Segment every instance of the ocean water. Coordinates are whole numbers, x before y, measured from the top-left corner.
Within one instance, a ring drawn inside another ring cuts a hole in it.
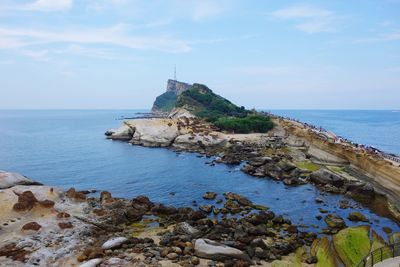
[[[400,155],[400,111],[384,110],[273,110],[272,113],[279,115],[300,120],[300,121],[310,123],[316,126],[324,128],[350,140],[357,143],[372,146],[389,153]]]
[[[205,163],[211,160],[193,153],[176,153],[171,150],[162,148],[147,148],[130,145],[124,142],[107,140],[104,135],[105,130],[119,126],[122,121],[116,118],[135,116],[137,110],[34,110],[0,110],[0,170],[18,172],[42,183],[67,189],[73,187],[82,190],[86,189],[107,190],[117,197],[133,198],[138,195],[148,195],[152,201],[181,206],[189,206],[194,199],[200,204],[208,202],[201,197],[207,191],[215,191],[221,196],[223,192],[231,191],[245,195],[258,204],[266,205],[276,212],[288,216],[297,224],[315,225],[311,230],[317,232],[326,225],[315,218],[320,207],[340,214],[345,218],[352,209],[342,210],[338,208],[339,200],[346,197],[328,194],[323,196],[326,201],[325,206],[315,203],[315,198],[320,195],[320,191],[311,185],[288,187],[279,182],[264,178],[255,178],[241,172],[238,166],[228,166],[221,163],[211,167]],[[381,216],[357,204],[358,208],[371,219],[372,227],[384,236],[381,227],[388,226],[395,230],[400,230],[398,225],[387,218]],[[347,221],[348,225],[354,225],[354,223]],[[352,124],[346,120],[345,124]],[[353,200],[349,202],[356,204]]]

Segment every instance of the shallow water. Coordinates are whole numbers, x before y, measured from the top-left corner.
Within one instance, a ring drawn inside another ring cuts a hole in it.
[[[0,169],[10,171],[19,172],[42,183],[66,188],[109,190],[114,196],[131,198],[138,195],[147,195],[153,201],[182,206],[189,206],[194,199],[200,204],[207,202],[201,198],[205,191],[216,191],[220,198],[223,192],[230,191],[245,195],[256,203],[268,206],[276,213],[287,215],[297,224],[315,225],[321,228],[325,227],[325,223],[314,218],[319,214],[318,208],[321,207],[331,212],[335,211],[345,218],[352,209],[342,210],[338,208],[338,203],[342,196],[328,194],[323,196],[327,204],[316,204],[314,198],[320,195],[319,191],[311,185],[292,187],[286,187],[282,183],[271,180],[252,177],[240,171],[238,166],[229,166],[222,164],[211,166],[204,164],[211,160],[192,153],[177,154],[167,149],[138,147],[117,141],[106,140],[103,133],[109,128],[119,126],[121,121],[115,119],[121,116],[134,116],[136,111],[106,111],[100,110],[78,111],[7,111],[1,110],[0,115]],[[362,212],[371,219],[372,227],[385,237],[380,227],[387,226],[400,232],[398,225],[363,208]],[[355,224],[346,220],[349,226]],[[317,227],[309,229],[318,231]]]

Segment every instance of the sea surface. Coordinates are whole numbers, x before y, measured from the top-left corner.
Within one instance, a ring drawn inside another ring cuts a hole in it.
[[[92,189],[109,191],[116,197],[132,198],[138,195],[148,195],[152,201],[181,206],[190,206],[194,199],[200,204],[209,202],[201,198],[205,191],[216,191],[221,198],[223,192],[232,191],[249,197],[253,202],[267,206],[277,213],[287,215],[297,224],[314,225],[309,230],[317,232],[326,225],[314,217],[319,214],[319,207],[346,217],[353,209],[338,209],[339,200],[346,197],[328,194],[323,196],[327,204],[317,204],[314,199],[322,193],[311,185],[288,187],[279,182],[269,179],[252,177],[240,171],[238,166],[228,166],[221,163],[211,167],[206,163],[212,160],[193,153],[184,153],[178,154],[169,149],[134,146],[124,142],[107,140],[104,135],[105,130],[121,125],[121,116],[128,117],[136,116],[136,110],[0,110],[0,170],[18,172],[42,183],[67,189],[73,187],[82,190]],[[399,118],[400,114],[392,114],[388,112],[352,112],[338,111],[335,117],[335,112],[305,111],[278,111],[283,115],[298,118],[321,126],[362,143],[370,143],[388,151],[399,152]],[[371,219],[372,227],[384,236],[381,227],[388,226],[400,232],[399,226],[387,218],[380,216],[349,199],[354,204]],[[355,224],[347,221],[348,226]]]

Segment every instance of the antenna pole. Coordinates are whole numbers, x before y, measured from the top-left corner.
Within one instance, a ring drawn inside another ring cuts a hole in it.
[[[174,65],[174,80],[177,81],[176,72],[176,65]]]

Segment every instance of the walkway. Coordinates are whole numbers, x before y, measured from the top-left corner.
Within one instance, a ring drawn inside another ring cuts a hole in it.
[[[400,256],[398,257],[397,257],[385,260],[382,262],[375,264],[374,267],[399,267],[400,265]]]

